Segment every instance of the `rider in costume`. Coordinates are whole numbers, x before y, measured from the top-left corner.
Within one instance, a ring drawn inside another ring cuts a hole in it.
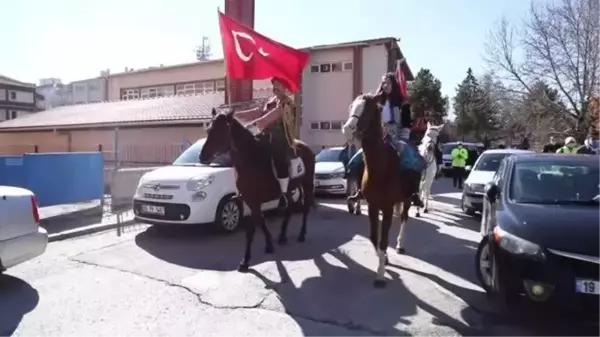
[[[286,92],[285,86],[281,80],[273,77],[271,81],[273,95],[264,106],[244,111],[235,112],[235,116],[245,121],[249,121],[248,128],[256,128],[266,136],[268,137],[270,150],[275,168],[277,179],[281,188],[280,207],[286,208],[290,201],[288,189],[289,179],[289,166],[290,160],[295,151],[292,131],[295,129],[295,120],[293,110],[293,102]]]

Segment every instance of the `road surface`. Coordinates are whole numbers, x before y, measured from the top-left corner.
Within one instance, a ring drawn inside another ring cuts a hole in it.
[[[119,238],[114,231],[51,243],[43,256],[7,271],[0,279],[0,335],[33,336],[39,335],[84,336],[140,335],[157,336],[200,336],[403,335],[536,335],[580,333],[579,329],[563,320],[552,318],[549,323],[521,311],[506,312],[489,302],[475,278],[474,256],[478,239],[478,219],[464,216],[457,207],[459,195],[447,179],[435,182],[431,212],[419,219],[411,218],[406,233],[406,255],[398,255],[389,249],[390,265],[387,269],[388,286],[384,289],[373,289],[374,272],[377,263],[373,247],[368,240],[368,224],[366,216],[349,216],[342,200],[325,198],[310,216],[307,242],[301,244],[292,239],[286,247],[277,246],[275,255],[265,255],[263,235],[258,230],[254,248],[253,272],[243,275],[235,271],[243,250],[243,233],[219,235],[188,231],[159,232],[148,226],[131,227]],[[290,239],[295,238],[299,228],[299,219],[295,218],[290,227]],[[270,226],[275,236],[278,229],[278,222]],[[394,241],[398,230],[395,226],[390,240]]]

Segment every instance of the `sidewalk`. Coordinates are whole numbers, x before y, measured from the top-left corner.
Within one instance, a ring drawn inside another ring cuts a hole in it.
[[[48,233],[50,242],[81,236],[112,229],[133,223],[133,213],[129,207],[115,212],[111,212],[110,201],[110,197],[106,195],[104,208],[101,204],[99,200],[72,204],[43,207],[39,209],[40,217],[40,226],[46,229]]]

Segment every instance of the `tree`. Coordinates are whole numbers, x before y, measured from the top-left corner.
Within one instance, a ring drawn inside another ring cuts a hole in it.
[[[210,42],[208,37],[202,37],[202,44],[195,49],[194,51],[196,56],[196,60],[201,61],[209,60],[212,55]]]
[[[562,3],[538,4],[531,3],[528,17],[522,30],[513,27],[504,17],[490,34],[486,46],[486,59],[490,66],[502,74],[512,92],[520,96],[535,95],[536,84],[542,81],[561,94],[561,99],[554,101],[549,96],[542,96],[540,103],[546,109],[562,114],[572,134],[581,140],[587,131],[588,117],[588,103],[591,97],[598,93],[598,81],[600,62],[599,32],[600,28],[599,17],[599,0],[562,0]],[[561,107],[558,102],[564,102]]]
[[[489,139],[490,134],[496,131],[498,126],[497,117],[497,112],[493,103],[491,92],[487,92],[482,89],[474,75],[470,67],[467,71],[467,75],[463,81],[458,86],[454,100],[454,110],[457,116],[455,120],[458,134],[463,139],[467,137],[475,140],[482,141]]]
[[[443,118],[447,116],[447,110],[448,98],[442,95],[441,90],[442,82],[432,74],[429,69],[421,68],[417,74],[414,81],[411,84],[408,89],[408,93],[410,97],[411,107],[416,119],[424,116],[426,111],[433,111],[433,116],[429,116],[438,123],[442,123]]]

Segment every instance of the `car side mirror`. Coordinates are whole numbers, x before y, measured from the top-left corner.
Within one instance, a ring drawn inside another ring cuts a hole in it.
[[[485,191],[487,197],[490,203],[495,203],[497,199],[499,193],[499,189],[497,185],[496,184],[492,182],[492,183],[487,184]]]
[[[471,165],[467,165],[465,168],[466,171],[471,171],[472,170],[472,166]]]

